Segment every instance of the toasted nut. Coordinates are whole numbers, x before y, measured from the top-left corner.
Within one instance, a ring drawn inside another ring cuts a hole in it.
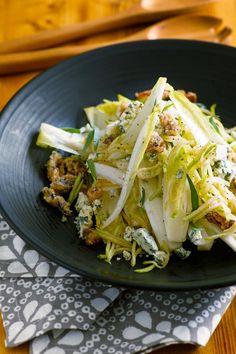
[[[170,136],[176,136],[180,132],[180,128],[175,120],[172,118],[166,113],[162,113],[161,115],[160,113],[160,123],[161,125],[164,129],[164,134]]]
[[[95,231],[91,229],[85,229],[83,235],[84,233],[84,236],[85,242],[87,246],[93,246],[100,242],[101,240],[101,238],[97,235]]]
[[[232,193],[236,195],[236,177],[232,178],[232,179],[230,183],[230,189],[232,192]]]
[[[93,200],[99,199],[101,198],[103,193],[102,189],[99,188],[95,186],[93,186],[89,188],[87,192],[87,195],[90,201],[95,201]]]
[[[215,224],[219,226],[221,229],[222,230],[228,229],[230,227],[234,224],[234,221],[232,220],[227,221],[226,218],[225,218],[217,213],[213,211],[206,214],[206,219],[210,222]]]
[[[159,135],[160,134],[155,133],[152,135],[147,148],[147,152],[156,152],[160,153],[164,151],[165,146],[165,142],[164,141]]]

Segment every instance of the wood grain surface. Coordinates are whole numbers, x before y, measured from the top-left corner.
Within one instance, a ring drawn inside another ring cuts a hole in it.
[[[19,38],[46,29],[55,28],[63,25],[75,23],[91,19],[104,17],[119,12],[124,11],[131,6],[139,1],[136,0],[0,0],[0,42],[8,39]],[[236,349],[236,298],[227,311],[205,348],[197,348],[191,345],[174,345],[152,352],[160,354],[188,353],[193,354],[236,354]],[[213,15],[223,18],[224,24],[232,27],[234,32],[230,42],[231,45],[236,46],[236,0],[220,0],[215,3],[203,7],[197,11],[204,14]],[[28,81],[38,73],[33,72],[31,73],[0,77],[0,111],[14,93]],[[118,38],[124,35],[132,33],[140,27],[119,30],[108,34],[98,35],[92,38],[80,40],[79,43],[90,43],[98,41]],[[4,331],[0,320],[0,354],[28,354],[28,343],[15,348],[10,348],[6,349],[4,343]]]

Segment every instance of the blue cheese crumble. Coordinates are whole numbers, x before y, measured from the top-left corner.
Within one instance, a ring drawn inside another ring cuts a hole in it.
[[[85,206],[89,206],[90,204],[89,199],[86,194],[82,193],[84,192],[79,192],[79,193],[75,206],[76,211],[79,212],[81,208]]]
[[[132,101],[134,102],[130,102],[127,107],[124,111],[120,116],[119,118],[119,122],[118,126],[121,132],[124,133],[126,132],[130,125],[130,124],[132,121],[137,115],[143,105],[141,102],[137,101]]]
[[[89,228],[92,227],[93,223],[92,216],[93,218],[93,208],[90,204],[88,198],[84,193],[80,192],[75,206],[77,213],[78,211],[78,216],[75,218],[75,222],[77,230],[78,230],[79,238],[83,239],[84,230]]]
[[[197,228],[190,225],[188,229],[188,237],[190,241],[191,242],[195,245],[198,245],[201,241],[203,237],[202,234],[202,230],[201,228]]]
[[[135,230],[133,227],[127,226],[125,229],[124,235],[124,239],[127,241],[131,241],[130,242],[132,241]]]
[[[93,204],[92,208],[94,213],[96,214],[99,209],[100,209],[102,204],[100,200],[99,199],[95,199],[93,202]]]
[[[168,262],[169,258],[169,256],[166,252],[162,251],[158,251],[154,256],[155,260],[159,267],[165,267]]]
[[[153,237],[149,232],[147,229],[143,228],[138,228],[140,229],[136,229],[132,236],[133,238],[142,249],[148,254],[152,256],[154,256],[157,254],[158,250],[157,244],[156,243]]]
[[[181,259],[183,260],[184,259],[188,258],[190,256],[191,252],[190,250],[186,250],[186,249],[182,247],[178,247],[180,248],[174,249],[174,253]]]
[[[145,251],[147,255],[153,256],[156,263],[161,267],[162,267],[166,264],[168,260],[168,256],[166,252],[159,250],[155,240],[154,238],[148,230],[144,228],[140,228],[136,229],[132,227],[128,226],[125,229],[124,236],[123,236],[125,240],[132,242],[132,240],[136,241],[137,244]],[[125,257],[123,253],[123,255],[124,259],[127,255]]]
[[[124,250],[122,254],[124,259],[127,261],[130,261],[131,259],[131,253],[125,250]]]
[[[236,164],[228,160],[228,154],[229,152],[227,146],[218,144],[217,146],[216,144],[215,161],[213,167],[213,172],[214,176],[216,176],[220,177],[224,179],[231,180],[236,174]]]

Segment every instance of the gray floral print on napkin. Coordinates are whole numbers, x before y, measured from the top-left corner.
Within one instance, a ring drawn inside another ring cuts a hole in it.
[[[155,292],[150,292],[138,290],[126,291],[117,298],[97,319],[89,328],[87,331],[77,330],[54,330],[32,341],[30,347],[30,354],[77,354],[81,353],[98,354],[107,354],[111,353],[120,354],[124,354],[149,352],[154,348],[158,348],[167,345],[177,343],[191,343],[199,345],[206,345],[211,335],[214,331],[227,307],[236,293],[236,287],[222,289],[175,293],[169,292],[158,294]]]
[[[75,275],[69,270],[58,265],[52,261],[46,258],[33,249],[28,245],[12,230],[8,224],[0,214],[0,277],[42,277],[40,276],[67,277]]]
[[[101,354],[112,353],[123,354],[145,352],[154,347],[158,347],[172,343],[181,343],[185,342],[205,345],[231,302],[236,292],[236,287],[208,290],[202,290],[187,292],[161,292],[123,289],[85,278],[75,274],[49,260],[27,245],[9,226],[0,215],[0,292],[0,305],[6,336],[6,346],[16,346],[31,339],[30,354],[69,354],[88,353]]]
[[[105,285],[100,282],[91,282],[90,280],[80,277],[69,278],[3,278],[0,285],[0,309],[2,313],[3,323],[6,333],[6,342],[7,346],[15,346],[40,335],[53,329],[65,329],[74,328],[83,330],[87,330],[90,326],[97,318],[119,295],[121,291],[117,288]]]

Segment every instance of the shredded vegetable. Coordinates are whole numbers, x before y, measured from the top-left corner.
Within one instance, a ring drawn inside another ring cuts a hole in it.
[[[36,144],[41,148],[49,147],[54,149],[47,163],[47,175],[49,182],[42,190],[44,200],[61,213],[64,221],[73,218],[81,241],[93,247],[100,243],[104,243],[104,253],[98,255],[99,259],[110,264],[114,259],[127,261],[139,274],[167,266],[173,254],[181,260],[191,258],[193,251],[210,251],[216,242],[222,242],[236,252],[236,128],[225,129],[216,113],[216,104],[209,109],[195,101],[190,101],[190,95],[183,91],[176,90],[168,83],[166,78],[162,77],[157,80],[152,90],[136,94],[136,99],[131,99],[119,94],[116,100],[104,100],[96,106],[91,106],[84,109],[89,123],[83,127],[62,128],[42,122]],[[142,257],[147,257],[141,266]]]

